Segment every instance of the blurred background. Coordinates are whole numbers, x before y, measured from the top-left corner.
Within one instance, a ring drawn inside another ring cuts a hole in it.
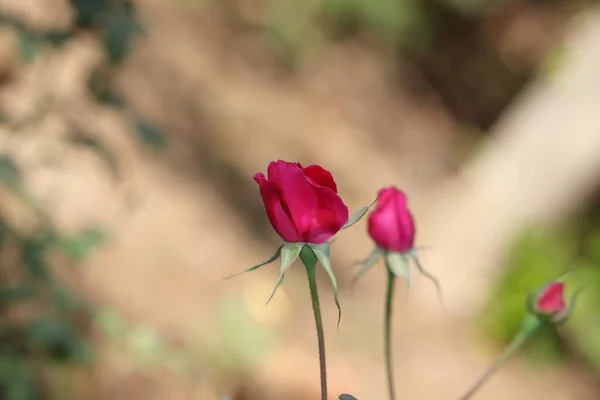
[[[229,281],[222,278],[268,258],[279,243],[267,220],[253,176],[274,159],[320,164],[333,172],[342,197],[353,211],[372,202],[380,187],[395,184],[407,192],[418,223],[422,262],[442,283],[447,308],[441,309],[432,284],[416,275],[410,293],[397,293],[394,332],[397,388],[402,399],[457,399],[518,331],[527,294],[566,269],[577,266],[568,294],[586,284],[572,319],[557,330],[547,330],[508,364],[479,394],[480,399],[599,399],[600,391],[600,190],[600,9],[590,0],[0,0],[0,398],[10,400],[65,399],[167,399],[300,400],[318,398],[318,359],[308,290],[302,268],[292,268],[270,305],[264,305],[278,274],[275,264]],[[375,268],[352,289],[355,262],[367,256],[372,247],[363,221],[339,235],[333,246],[333,264],[340,282],[343,317],[339,331],[329,280],[321,273],[331,397],[350,392],[362,400],[386,399],[382,330],[385,278],[383,267]]]

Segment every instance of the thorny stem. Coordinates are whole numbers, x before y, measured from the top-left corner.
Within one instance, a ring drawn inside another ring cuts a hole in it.
[[[478,380],[459,400],[470,400],[479,390],[510,357],[529,339],[539,332],[539,331],[544,325],[544,323],[534,315],[527,315],[524,320],[520,331],[504,351]]]
[[[304,247],[300,256],[306,268],[310,291],[317,333],[320,368],[321,396],[321,400],[327,400],[327,378],[326,365],[325,342],[323,325],[319,301],[316,274],[316,266],[317,260],[315,256],[308,247]]]
[[[395,400],[394,379],[392,361],[391,336],[392,309],[393,307],[393,297],[396,277],[392,271],[388,270],[387,290],[386,297],[385,320],[385,336],[384,340],[385,350],[385,357],[389,398],[391,400]]]

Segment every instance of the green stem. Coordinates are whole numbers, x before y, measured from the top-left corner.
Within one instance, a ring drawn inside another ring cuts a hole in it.
[[[304,247],[300,255],[306,269],[308,279],[317,334],[319,356],[320,368],[321,394],[321,400],[327,400],[327,380],[326,363],[325,342],[323,325],[319,301],[316,274],[316,266],[317,260],[313,252],[308,247]]]
[[[538,333],[545,324],[545,323],[536,316],[529,313],[525,318],[519,332],[504,351],[494,362],[472,387],[459,399],[462,400],[470,400],[479,390],[510,357],[520,349],[525,342]]]
[[[395,400],[394,380],[392,360],[391,337],[392,307],[393,309],[393,298],[396,276],[388,269],[387,291],[386,296],[385,321],[385,357],[389,398],[391,400]]]

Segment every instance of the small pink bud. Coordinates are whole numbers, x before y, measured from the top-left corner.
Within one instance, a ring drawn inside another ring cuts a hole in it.
[[[549,315],[555,315],[564,311],[566,307],[563,293],[564,291],[565,284],[561,282],[553,282],[546,287],[538,296],[535,305],[535,310],[541,313]]]
[[[368,230],[369,234],[379,248],[388,251],[403,253],[410,251],[413,247],[415,236],[415,226],[413,217],[407,206],[407,199],[405,194],[396,187],[390,187],[380,190],[375,210],[370,215],[368,221]]]

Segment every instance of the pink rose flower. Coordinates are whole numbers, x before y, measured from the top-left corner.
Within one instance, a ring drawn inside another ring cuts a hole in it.
[[[312,165],[305,168],[299,163],[291,163],[279,160],[268,165],[267,177],[262,173],[258,173],[253,177],[260,187],[260,191],[270,223],[281,238],[288,243],[299,242],[319,244],[327,241],[339,231],[348,220],[349,216],[348,208],[337,194],[337,186],[330,172],[317,165]]]

